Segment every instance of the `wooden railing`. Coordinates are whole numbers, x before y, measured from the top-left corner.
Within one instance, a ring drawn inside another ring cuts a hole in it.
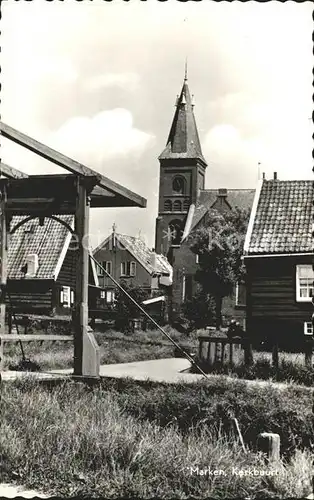
[[[251,346],[247,340],[239,337],[235,337],[231,339],[225,337],[199,336],[199,351],[198,355],[200,360],[207,363],[210,366],[221,364],[227,364],[231,365],[239,363],[242,356],[244,356],[244,362],[247,366],[252,363],[252,351]]]

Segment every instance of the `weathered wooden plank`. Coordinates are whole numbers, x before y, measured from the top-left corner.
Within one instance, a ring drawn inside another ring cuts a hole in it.
[[[0,164],[0,175],[10,178],[18,179],[19,178],[27,178],[28,176],[27,174],[17,169],[6,164],[1,161]]]
[[[136,206],[145,208],[147,203],[146,199],[131,191],[79,162],[74,160],[47,146],[19,131],[0,121],[0,130],[3,136],[7,138],[59,166],[71,172],[71,173],[85,177],[96,177],[98,186],[116,195],[121,196],[127,201]]]
[[[3,334],[5,335],[0,335],[0,340],[3,342],[16,342],[23,341],[21,342],[38,341],[73,341],[73,335],[61,335],[29,334]]]

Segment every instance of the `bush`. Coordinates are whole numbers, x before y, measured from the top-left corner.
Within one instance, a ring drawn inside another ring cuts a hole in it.
[[[209,295],[201,291],[200,291],[191,299],[185,301],[182,307],[183,313],[186,318],[189,322],[192,328],[204,328],[207,326],[214,325],[216,320],[215,309],[215,302],[213,298]]]

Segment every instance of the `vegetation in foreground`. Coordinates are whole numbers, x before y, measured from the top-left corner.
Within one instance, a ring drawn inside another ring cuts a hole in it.
[[[106,387],[99,386],[91,388],[69,381],[48,389],[28,379],[22,381],[4,384],[2,392],[2,431],[0,437],[2,475],[9,481],[13,474],[25,485],[63,496],[76,495],[115,497],[138,497],[145,498],[155,496],[166,498],[208,497],[217,498],[272,498],[303,497],[309,493],[312,461],[309,450],[298,450],[289,461],[279,463],[276,467],[278,474],[270,476],[239,476],[234,470],[269,470],[260,455],[250,450],[246,455],[230,435],[200,420],[200,407],[196,417],[200,427],[193,426],[182,433],[180,422],[164,425],[159,418],[139,419],[132,415],[132,405],[143,409],[153,396],[151,409],[159,395],[158,406],[155,410],[155,418],[162,409],[165,416],[172,405],[177,415],[182,409],[182,403],[199,404],[207,393],[207,405],[217,409],[217,397],[224,396],[226,409],[230,403],[225,393],[231,394],[223,384],[206,388],[199,384],[185,389],[147,384],[141,387],[129,381],[113,382]],[[197,467],[201,469],[216,469],[224,471],[225,475],[201,476],[194,472]],[[239,385],[237,397],[238,404],[243,405],[245,394],[239,395]],[[208,398],[209,392],[216,393],[216,402]],[[294,401],[292,396],[286,410],[288,414]],[[191,418],[191,407],[184,412]]]
[[[259,379],[262,380],[271,380],[277,382],[292,382],[303,385],[310,386],[314,386],[314,366],[310,367],[305,366],[304,361],[304,354],[303,357],[303,364],[300,360],[301,355],[297,355],[294,353],[285,353],[285,355],[280,357],[278,369],[273,367],[269,356],[264,353],[255,353],[254,358],[255,360],[252,366],[245,366],[243,362],[237,366],[230,367],[226,365],[224,366],[218,365],[210,366],[205,362],[197,358],[195,360],[197,364],[205,373],[222,374],[226,374],[249,380]],[[197,368],[193,365],[192,372],[197,373]]]

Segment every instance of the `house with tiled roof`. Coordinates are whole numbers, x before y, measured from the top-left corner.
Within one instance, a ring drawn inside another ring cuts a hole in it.
[[[311,327],[310,322],[313,309],[312,305],[314,272],[312,267],[314,252],[312,233],[312,226],[314,213],[313,200],[313,180],[278,180],[275,174],[273,179],[260,181],[254,200],[244,246],[244,261],[247,272],[247,329],[254,339],[263,339],[267,335],[270,341],[278,338],[279,344],[287,346],[301,346],[306,334]]]
[[[165,256],[161,254],[157,254],[154,250],[147,246],[141,237],[135,237],[118,233],[114,224],[112,233],[94,249],[93,256],[101,266],[96,265],[97,275],[99,284],[102,289],[102,307],[114,303],[116,290],[116,285],[106,274],[102,268],[104,268],[118,283],[122,280],[133,286],[141,287],[142,289],[147,290],[149,295],[152,296],[157,292],[168,294],[169,289],[172,283],[172,267]]]
[[[13,309],[17,313],[48,315],[70,315],[74,301],[76,278],[77,253],[71,230],[74,226],[74,215],[63,215],[58,217],[64,224],[51,218],[46,217],[41,225],[38,219],[32,219],[22,224],[25,216],[13,216],[11,223],[11,231],[8,255],[8,277],[6,298],[9,311]],[[89,270],[89,280],[90,286],[89,293],[90,309],[94,308],[95,297],[98,293],[98,280],[94,262],[90,259]]]
[[[156,222],[155,244],[156,252],[166,256],[173,268],[172,304],[171,309],[173,320],[180,316],[183,302],[193,296],[197,287],[194,277],[199,265],[196,257],[189,247],[188,236],[201,225],[206,224],[206,219],[209,213],[213,209],[223,212],[238,208],[243,210],[250,211],[252,206],[255,189],[205,189],[205,177],[207,164],[202,151],[194,114],[194,98],[190,93],[186,73],[181,91],[176,100],[174,116],[165,148],[159,157],[160,167],[159,199],[158,214]],[[235,293],[232,302],[240,295]]]

